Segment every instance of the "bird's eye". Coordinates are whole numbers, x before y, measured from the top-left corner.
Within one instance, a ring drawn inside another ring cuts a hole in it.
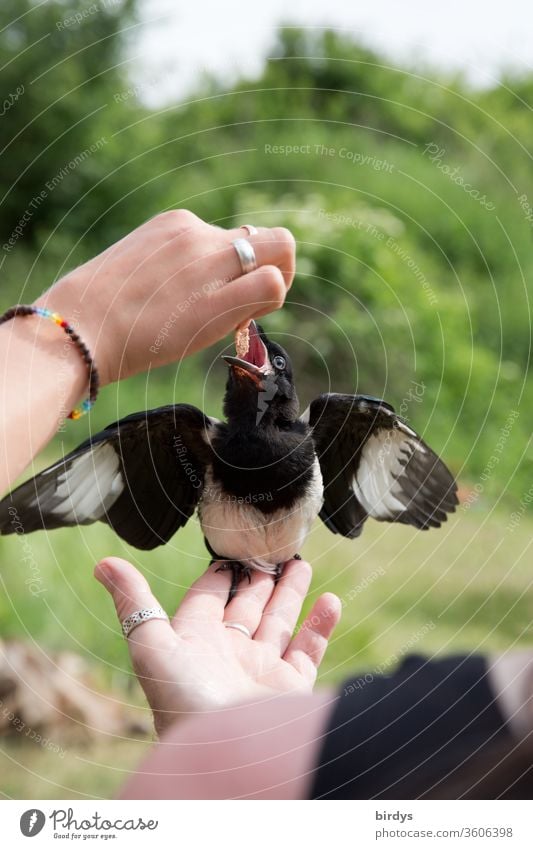
[[[282,370],[286,367],[286,362],[284,358],[280,355],[277,355],[273,357],[272,361],[272,365],[278,370]]]

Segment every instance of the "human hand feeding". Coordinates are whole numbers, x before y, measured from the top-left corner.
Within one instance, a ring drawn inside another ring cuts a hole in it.
[[[318,599],[297,633],[293,634],[311,579],[311,567],[304,561],[293,560],[286,564],[281,579],[275,585],[270,575],[254,572],[249,583],[243,583],[234,598],[226,605],[231,578],[227,572],[216,572],[216,562],[189,589],[171,621],[150,618],[130,632],[128,643],[133,666],[153,712],[156,729],[160,735],[182,715],[224,708],[230,705],[293,693],[311,692],[330,637],[340,618],[341,603],[335,595],[327,592]],[[159,606],[146,580],[131,564],[118,558],[108,558],[96,565],[95,576],[111,594],[121,622],[134,612]]]
[[[289,231],[282,227],[253,229],[253,233],[245,233],[242,227],[228,230],[206,223],[190,211],[179,209],[157,215],[86,263],[65,276],[34,302],[36,306],[49,308],[70,320],[76,319],[77,328],[97,364],[102,385],[145,371],[150,367],[165,365],[213,344],[242,323],[281,307],[295,273],[295,242]],[[252,245],[257,267],[245,274],[233,241],[244,238]]]
[[[284,228],[257,228],[247,225],[231,230],[209,225],[187,210],[173,210],[156,216],[89,261],[64,276],[32,304],[12,305],[0,316],[0,358],[4,366],[0,390],[0,405],[11,412],[0,430],[7,460],[0,471],[0,491],[10,487],[29,462],[49,441],[70,410],[74,419],[93,406],[99,386],[176,361],[219,340],[238,326],[282,306],[296,270],[294,237]],[[235,241],[245,244],[252,262],[244,262]],[[24,389],[21,393],[19,374],[25,374]],[[67,343],[63,330],[71,336]],[[81,409],[76,407],[85,395]]]

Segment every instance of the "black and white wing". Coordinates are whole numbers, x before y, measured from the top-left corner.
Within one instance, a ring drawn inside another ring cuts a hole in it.
[[[431,527],[439,527],[458,503],[456,482],[446,466],[416,432],[405,423],[386,402],[373,397],[336,394],[323,394],[313,401],[303,418],[309,422],[324,481],[324,502],[320,516],[331,531],[353,538],[359,535],[368,516],[380,521],[399,522],[425,530]]]
[[[0,501],[0,534],[30,532],[36,530],[88,524],[98,521],[107,522],[126,542],[141,549],[152,549],[167,542],[179,528],[185,524],[194,511],[202,493],[205,467],[211,456],[208,433],[216,422],[192,406],[183,404],[164,407],[129,415],[89,439],[61,460],[26,482]]]

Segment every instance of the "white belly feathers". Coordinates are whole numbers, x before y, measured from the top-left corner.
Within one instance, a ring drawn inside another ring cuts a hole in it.
[[[222,557],[242,562],[262,571],[274,572],[277,565],[291,559],[301,548],[314,520],[321,509],[323,498],[323,484],[319,463],[316,459],[311,487],[303,498],[293,504],[291,508],[265,514],[257,506],[259,495],[255,500],[239,499],[221,491],[220,485],[212,479],[211,474],[206,474],[204,490],[198,511],[203,532],[212,549]]]

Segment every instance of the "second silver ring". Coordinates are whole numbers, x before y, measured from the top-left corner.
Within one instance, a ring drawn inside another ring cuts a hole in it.
[[[232,243],[238,256],[243,274],[249,273],[257,268],[257,261],[254,249],[251,243],[245,238],[234,239]]]

